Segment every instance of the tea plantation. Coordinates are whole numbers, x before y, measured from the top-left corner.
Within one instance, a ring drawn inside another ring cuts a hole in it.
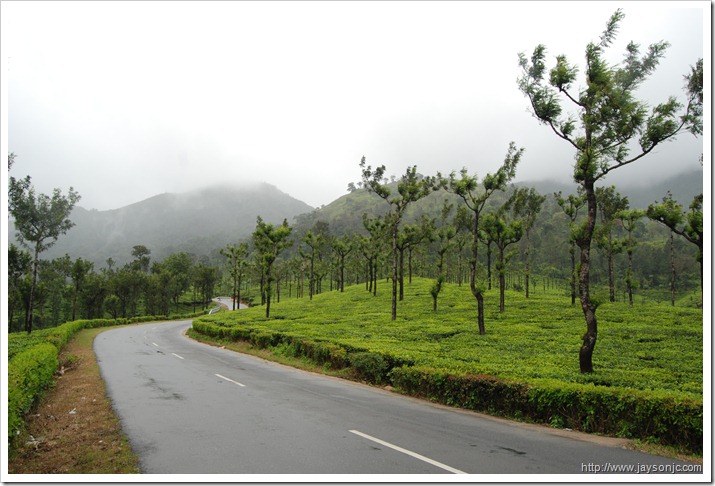
[[[650,303],[604,303],[598,308],[599,332],[594,358],[595,374],[580,374],[577,356],[585,326],[580,305],[571,306],[569,297],[561,292],[534,292],[527,300],[522,293],[507,292],[505,313],[499,313],[497,290],[486,293],[486,335],[477,334],[476,305],[468,286],[446,285],[435,313],[429,291],[432,280],[416,279],[405,287],[405,300],[399,303],[397,321],[390,320],[389,284],[383,284],[375,297],[361,285],[346,288],[344,293],[330,292],[303,299],[285,299],[272,305],[272,316],[266,320],[264,307],[216,314],[193,321],[195,331],[209,336],[248,341],[279,353],[308,356],[318,363],[335,368],[352,368],[361,379],[378,384],[390,384],[400,391],[462,407],[574,429],[651,440],[697,452],[702,450],[703,340],[703,310]]]

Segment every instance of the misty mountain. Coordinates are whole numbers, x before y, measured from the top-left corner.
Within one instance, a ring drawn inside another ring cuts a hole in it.
[[[390,208],[388,204],[376,195],[368,192],[363,188],[340,197],[331,203],[311,212],[298,216],[295,231],[297,235],[303,234],[317,222],[322,221],[328,223],[332,234],[337,235],[353,232],[365,233],[361,217],[365,212],[371,217],[385,214]],[[695,195],[703,193],[703,174],[701,169],[673,177],[645,187],[641,187],[627,184],[616,184],[617,190],[624,196],[628,196],[630,207],[644,209],[650,204],[661,201],[669,190],[675,199],[686,209]],[[404,219],[405,223],[413,223],[421,213],[433,218],[438,218],[445,198],[458,205],[462,203],[459,197],[440,190],[409,206]],[[565,195],[576,193],[577,183],[566,183],[550,180],[533,182],[520,182],[513,185],[521,187],[533,187],[541,194],[549,196],[560,191]],[[491,207],[496,207],[503,203],[506,198],[505,194],[497,193],[488,202],[487,211]],[[396,190],[396,182],[390,185],[393,194]]]
[[[294,227],[294,237],[299,239],[318,221],[327,222],[333,235],[357,232],[364,233],[362,216],[365,212],[371,217],[384,214],[390,209],[388,204],[377,196],[362,189],[346,194],[319,209],[315,209],[281,191],[274,186],[265,183],[242,187],[216,186],[180,194],[164,193],[116,210],[100,211],[76,207],[70,218],[76,225],[49,250],[41,255],[43,259],[53,259],[68,254],[74,259],[79,257],[95,262],[95,268],[105,267],[107,258],[112,258],[119,266],[130,261],[132,246],[143,245],[150,249],[152,260],[158,261],[175,252],[182,251],[200,256],[208,255],[225,246],[249,238],[255,229],[256,217],[260,215],[265,221],[280,225],[284,218]],[[687,208],[694,196],[703,192],[703,170],[696,170],[644,187],[617,185],[618,192],[628,197],[631,208],[646,208],[649,204],[659,201],[669,190],[680,204]],[[444,191],[438,191],[410,206],[405,217],[405,223],[413,223],[421,213],[437,218],[445,197],[458,204],[459,198]],[[576,192],[576,183],[567,184],[554,181],[520,182],[518,186],[534,187],[539,193],[547,195],[560,191],[565,195]],[[489,206],[496,206],[502,203],[506,195],[496,194]],[[15,242],[12,222],[9,229],[10,242]]]
[[[703,170],[694,170],[677,175],[646,186],[630,184],[614,184],[621,195],[628,197],[631,208],[646,209],[651,203],[661,202],[669,190],[672,194],[674,199],[686,209],[696,195],[703,193]],[[550,194],[561,191],[564,195],[575,193],[577,187],[576,183],[565,183],[547,180],[543,181],[516,184],[534,188],[541,194]],[[609,186],[612,184],[600,182],[598,186]]]
[[[76,207],[70,218],[76,225],[65,235],[61,236],[54,246],[42,254],[42,259],[50,259],[69,254],[73,259],[79,257],[95,262],[95,268],[105,267],[107,258],[112,258],[120,266],[132,259],[131,252],[134,245],[143,245],[150,249],[152,261],[160,260],[172,253],[180,251],[202,255],[249,237],[255,229],[257,215],[267,222],[281,224],[284,218],[291,222],[296,215],[312,211],[312,207],[282,192],[272,185],[264,183],[241,187],[217,186],[180,194],[165,193],[115,210],[99,211]],[[14,241],[14,229],[11,224],[9,232],[10,242]]]

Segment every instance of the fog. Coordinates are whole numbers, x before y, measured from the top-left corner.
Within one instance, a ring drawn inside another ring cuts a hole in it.
[[[530,115],[528,101],[517,89],[519,51],[530,55],[537,43],[546,45],[550,62],[562,52],[582,68],[586,43],[597,40],[611,14],[620,6],[626,14],[609,54],[611,62],[618,63],[631,39],[642,46],[666,39],[671,45],[655,74],[641,89],[641,96],[653,105],[672,95],[683,99],[683,77],[700,57],[706,59],[706,140],[685,133],[643,160],[613,173],[622,181],[644,184],[701,166],[699,156],[705,151],[705,182],[709,184],[710,2],[179,2],[2,2],[3,148],[18,155],[11,176],[31,175],[38,191],[73,187],[82,195],[81,206],[103,210],[120,207],[165,192],[182,192],[215,183],[265,181],[314,207],[327,204],[346,192],[347,185],[360,179],[359,161],[363,155],[371,166],[385,164],[388,174],[399,175],[412,164],[424,175],[466,168],[482,175],[499,167],[511,140],[526,150],[516,176],[523,181],[549,178],[571,181],[573,150]]]

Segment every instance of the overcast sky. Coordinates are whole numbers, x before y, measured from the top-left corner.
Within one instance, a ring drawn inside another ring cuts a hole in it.
[[[4,148],[18,155],[11,174],[19,178],[29,173],[40,192],[73,187],[83,196],[79,206],[103,210],[120,207],[165,192],[181,192],[217,182],[265,181],[314,207],[329,203],[346,192],[347,183],[360,181],[359,161],[364,154],[369,165],[386,165],[388,174],[400,175],[412,164],[424,175],[466,168],[483,176],[501,164],[511,140],[526,150],[517,173],[518,180],[571,179],[573,151],[528,113],[528,101],[517,88],[519,51],[530,55],[537,43],[547,46],[550,66],[558,53],[582,67],[586,43],[597,40],[611,14],[620,6],[626,15],[609,56],[613,63],[621,61],[626,43],[632,40],[643,46],[665,39],[671,44],[655,75],[642,87],[642,95],[654,103],[673,95],[683,99],[683,76],[699,58],[705,57],[706,91],[709,97],[711,2],[360,2],[181,2],[2,2],[3,117]],[[709,142],[685,133],[647,158],[616,172],[644,183],[701,165],[698,159],[704,149],[709,162]]]

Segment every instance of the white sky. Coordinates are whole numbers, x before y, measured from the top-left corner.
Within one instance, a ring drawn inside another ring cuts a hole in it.
[[[619,62],[630,39],[643,47],[663,39],[672,43],[655,75],[643,88],[643,96],[657,103],[672,95],[683,98],[683,75],[704,56],[708,115],[710,103],[710,2],[362,2],[2,2],[3,148],[18,155],[11,175],[30,175],[41,193],[72,186],[82,195],[80,206],[104,210],[120,207],[163,192],[182,192],[200,186],[229,181],[266,181],[315,207],[329,203],[346,192],[347,183],[360,181],[359,161],[364,154],[369,165],[386,164],[388,174],[398,175],[414,163],[422,174],[447,173],[465,166],[481,175],[498,168],[512,139],[526,150],[516,179],[535,180],[551,177],[571,181],[573,151],[529,114],[527,101],[517,88],[518,52],[530,54],[538,43],[546,45],[550,59],[562,52],[581,67],[586,44],[598,38],[611,14],[620,6],[626,14],[611,52],[613,63]],[[705,150],[709,162],[709,143],[685,133],[652,156],[615,172],[642,182],[701,166],[697,158]]]

